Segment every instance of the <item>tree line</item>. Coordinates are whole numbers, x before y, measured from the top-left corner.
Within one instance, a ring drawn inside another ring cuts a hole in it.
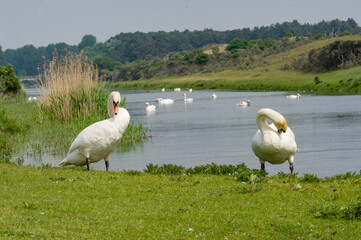
[[[294,36],[315,36],[318,34],[329,36],[336,36],[346,32],[353,34],[361,33],[361,29],[354,19],[350,18],[345,21],[337,19],[330,21],[324,21],[314,24],[302,24],[295,20],[291,22],[278,23],[268,26],[254,27],[253,29],[247,28],[224,31],[216,31],[211,29],[207,29],[200,31],[178,31],[166,32],[162,31],[145,33],[141,32],[127,33],[121,33],[104,42],[97,43],[95,37],[91,35],[85,35],[82,40],[78,45],[69,45],[65,43],[50,44],[46,47],[41,47],[37,48],[32,45],[27,45],[17,49],[8,49],[3,52],[0,47],[0,66],[8,64],[12,65],[15,69],[17,75],[34,75],[38,74],[38,68],[44,64],[44,60],[52,59],[55,49],[58,55],[65,55],[66,52],[79,53],[81,50],[91,60],[97,62],[109,70],[121,64],[142,60],[149,60],[155,57],[163,58],[171,53],[195,50],[210,44],[228,44],[235,39],[242,39],[246,41],[259,39],[263,40],[268,39],[278,40],[283,38],[287,34],[291,34]],[[198,60],[205,61],[199,58]]]

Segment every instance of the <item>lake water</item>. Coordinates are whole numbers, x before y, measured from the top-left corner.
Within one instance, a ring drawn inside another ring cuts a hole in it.
[[[120,91],[121,95],[127,99],[126,104],[131,117],[135,123],[142,122],[144,127],[152,129],[152,138],[128,151],[116,150],[110,157],[110,170],[144,170],[149,163],[158,164],[175,164],[187,167],[211,163],[234,165],[244,163],[251,168],[260,168],[260,163],[251,148],[251,141],[258,128],[256,124],[256,115],[258,110],[265,107],[273,109],[283,114],[295,135],[299,151],[295,156],[294,171],[301,176],[305,173],[315,174],[320,177],[330,176],[349,171],[359,171],[361,167],[361,146],[360,142],[361,124],[361,96],[325,96],[303,95],[301,99],[292,100],[286,98],[287,93],[279,92],[216,92],[218,99],[211,99],[212,91],[200,91],[186,92],[187,96],[196,99],[191,103],[184,103],[182,92],[166,91]],[[289,163],[278,165],[273,165],[266,163],[266,171],[273,175],[280,171],[289,173]],[[56,166],[65,156],[49,156],[42,156],[42,163],[50,164]],[[176,99],[175,103],[171,105],[160,106],[155,103],[157,97]],[[146,115],[145,106],[146,101],[157,106],[156,112],[150,115]],[[94,170],[105,170],[104,161],[90,165]],[[238,101],[246,101],[251,100],[251,106],[246,108],[235,106]],[[27,158],[24,164],[40,164],[39,161]],[[29,89],[28,95],[36,95],[36,91]]]

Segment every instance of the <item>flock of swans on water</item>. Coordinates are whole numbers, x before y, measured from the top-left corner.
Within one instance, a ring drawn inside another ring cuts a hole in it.
[[[109,95],[107,106],[109,118],[95,123],[82,130],[71,145],[67,157],[58,166],[75,165],[82,166],[86,165],[88,170],[90,169],[89,164],[104,159],[107,172],[110,165],[108,161],[110,155],[116,147],[124,132],[127,128],[130,120],[130,116],[127,110],[118,106],[121,100],[120,93],[115,91]],[[263,108],[258,111],[256,118],[256,122],[259,129],[254,136],[251,144],[254,154],[258,157],[261,164],[261,169],[265,171],[265,161],[274,164],[281,164],[288,160],[291,173],[293,173],[294,154],[298,151],[295,137],[284,116],[274,110],[267,108]],[[171,104],[176,100],[159,98],[155,101],[160,104]],[[240,102],[236,104],[239,106],[250,107],[250,99],[246,102]],[[184,102],[191,102],[195,99],[189,98],[183,92]],[[301,94],[286,96],[290,99],[296,99],[301,98]],[[147,102],[145,106],[153,111],[157,108]],[[216,100],[217,96],[214,92],[211,97]],[[180,87],[173,90],[180,93]],[[270,124],[267,123],[267,119],[273,122]],[[166,91],[163,87],[162,92]],[[193,90],[189,89],[190,93]]]

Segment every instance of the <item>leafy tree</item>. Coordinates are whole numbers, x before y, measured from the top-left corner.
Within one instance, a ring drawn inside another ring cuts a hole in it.
[[[94,64],[95,64],[101,69],[107,69],[111,71],[113,71],[115,67],[120,65],[122,64],[118,61],[116,61],[108,57],[99,57],[94,60]]]
[[[78,50],[80,51],[86,47],[90,47],[95,45],[96,41],[96,37],[92,35],[84,35],[81,41],[78,46]]]
[[[17,94],[19,93],[21,89],[21,85],[18,77],[16,76],[12,66],[6,66],[4,67],[0,67],[0,97],[10,94]]]
[[[209,58],[208,54],[205,54],[202,49],[195,49],[197,50],[193,50],[192,52],[185,55],[184,54],[183,60],[184,60],[190,63],[203,64],[205,64],[209,59]]]
[[[226,48],[226,50],[230,51],[236,49],[244,49],[248,46],[248,42],[246,40],[237,38],[235,39],[233,39]]]

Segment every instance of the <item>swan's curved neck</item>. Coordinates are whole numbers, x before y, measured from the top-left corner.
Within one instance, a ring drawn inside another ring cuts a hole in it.
[[[273,130],[267,123],[267,119],[271,120],[274,124],[279,123],[285,121],[284,117],[282,115],[275,111],[270,109],[261,109],[257,114],[256,122],[257,122],[258,127],[262,133],[266,131]]]

